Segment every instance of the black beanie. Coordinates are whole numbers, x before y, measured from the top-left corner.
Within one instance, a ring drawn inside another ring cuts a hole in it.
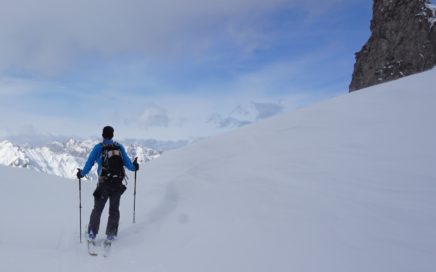
[[[104,139],[112,139],[114,135],[114,129],[110,126],[105,126],[103,129],[102,135]]]

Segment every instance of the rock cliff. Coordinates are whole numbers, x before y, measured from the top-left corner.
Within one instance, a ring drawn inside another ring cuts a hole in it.
[[[360,51],[356,53],[356,61],[352,78],[349,88],[350,92],[380,83],[400,78],[401,77],[431,69],[436,63],[436,6],[432,5],[428,0],[374,0],[373,7],[373,16],[370,27],[371,31],[371,36],[367,42]]]

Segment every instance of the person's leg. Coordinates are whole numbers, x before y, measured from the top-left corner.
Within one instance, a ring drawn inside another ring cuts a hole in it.
[[[108,222],[106,230],[106,235],[109,236],[117,236],[118,229],[120,217],[120,213],[119,209],[120,203],[121,193],[117,190],[113,192],[112,192],[109,198],[109,215]]]
[[[101,214],[102,214],[103,210],[108,199],[108,194],[103,192],[102,188],[100,188],[95,191],[100,190],[97,194],[95,192],[94,197],[94,207],[91,214],[88,229],[88,233],[90,234],[97,235],[99,230]]]

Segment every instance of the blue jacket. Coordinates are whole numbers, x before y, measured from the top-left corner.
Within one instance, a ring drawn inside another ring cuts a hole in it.
[[[101,156],[102,148],[102,144],[100,143],[96,145],[95,145],[88,158],[82,171],[82,176],[86,176],[89,172],[93,166],[96,161],[98,164],[98,175],[100,176],[102,168],[102,160]],[[132,171],[135,171],[136,169],[126,152],[124,146],[118,143],[119,146],[122,153],[123,163],[125,167]],[[113,140],[103,139],[103,144],[109,145],[114,143],[114,141]]]

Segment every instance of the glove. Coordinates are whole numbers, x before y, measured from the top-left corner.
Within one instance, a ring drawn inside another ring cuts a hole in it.
[[[136,157],[133,162],[134,168],[135,166],[135,171],[138,171],[139,169],[139,165],[137,161],[137,157]]]
[[[82,169],[78,168],[77,170],[77,174],[76,175],[78,179],[79,179],[83,178],[82,171]]]

